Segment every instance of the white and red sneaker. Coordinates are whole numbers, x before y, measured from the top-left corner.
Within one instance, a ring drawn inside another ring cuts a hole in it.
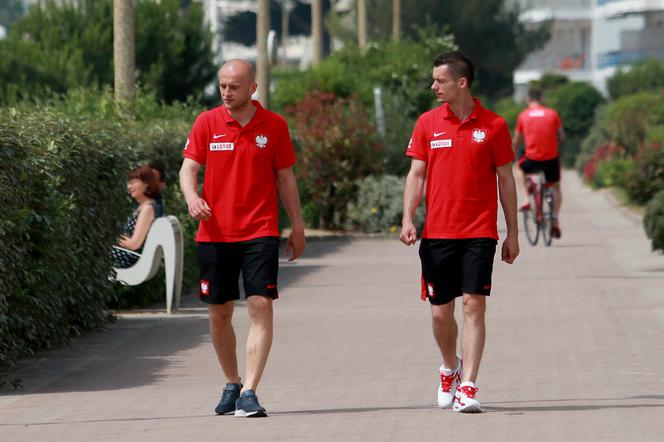
[[[462,362],[460,358],[457,358],[457,365],[453,370],[442,366],[439,369],[440,382],[437,393],[438,406],[441,408],[451,408],[454,400],[455,392],[459,384],[462,373]]]
[[[477,396],[478,388],[471,382],[463,382],[455,391],[453,410],[458,412],[473,413],[477,413],[482,412],[480,404],[476,397]]]

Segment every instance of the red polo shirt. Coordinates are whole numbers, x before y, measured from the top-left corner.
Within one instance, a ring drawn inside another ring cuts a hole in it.
[[[482,107],[478,99],[474,99],[475,106],[471,114],[462,123],[454,114],[446,103],[421,115],[416,124],[406,154],[427,163],[426,196],[426,221],[421,237],[435,239],[492,238],[498,239],[497,228],[497,181],[496,168],[510,162],[514,159],[508,126],[502,117]]]
[[[537,161],[541,161],[550,160],[558,157],[558,143],[557,132],[562,126],[558,113],[553,109],[540,105],[536,105],[526,109],[519,114],[517,121],[516,132],[522,133],[525,139],[525,156],[529,159]]]
[[[257,109],[251,121],[243,127],[231,117],[226,108],[222,106],[202,113],[197,117],[183,151],[183,156],[205,165],[202,197],[212,209],[212,217],[206,221],[201,221],[195,240],[199,242],[238,242],[266,236],[279,236],[278,223],[278,195],[276,182],[277,170],[290,167],[295,163],[295,156],[286,121],[283,117],[263,108],[259,102],[253,101]]]

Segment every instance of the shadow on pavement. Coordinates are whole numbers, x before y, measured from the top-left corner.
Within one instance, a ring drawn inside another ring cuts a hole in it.
[[[23,426],[36,426],[63,425],[87,423],[122,422],[150,421],[186,419],[190,419],[213,418],[222,421],[235,418],[231,415],[223,416],[216,416],[211,413],[209,414],[166,416],[142,417],[99,419],[65,420],[49,421],[23,422],[19,424],[5,423],[0,423],[0,427]],[[313,415],[336,414],[389,411],[420,410],[433,410],[438,408],[432,405],[426,406],[381,407],[353,408],[323,409],[317,410],[304,410],[273,412],[268,411],[269,416],[276,417],[280,416],[285,417],[291,415]]]
[[[584,400],[569,399],[547,400],[505,402],[505,404],[525,404],[529,403],[534,404],[566,402],[568,404],[554,405],[536,405],[528,406],[524,405],[508,406],[499,406],[489,405],[483,407],[486,412],[501,412],[505,413],[526,412],[559,411],[589,411],[611,409],[656,408],[664,407],[664,402],[648,403],[629,403],[630,401],[641,400],[653,400],[664,401],[664,395],[641,395],[622,398],[605,398],[593,399],[593,404],[569,404],[569,402],[580,402]],[[624,402],[622,403],[607,403],[603,404],[600,402]]]
[[[302,415],[315,415],[334,414],[357,413],[371,412],[388,411],[420,410],[430,410],[439,408],[434,405],[429,405],[419,406],[401,406],[385,407],[345,408],[325,409],[305,410],[283,411],[270,413],[271,416]]]
[[[23,381],[24,390],[2,392],[8,395],[25,395],[33,393],[45,393],[118,390],[158,382],[166,369],[180,363],[178,354],[200,344],[208,334],[208,323],[206,317],[176,317],[165,320],[165,316],[125,318],[103,330],[88,334],[76,340],[68,347],[49,351],[39,355],[37,360],[26,360],[14,374]]]
[[[158,304],[149,309],[121,312],[121,318],[115,323],[75,339],[69,346],[44,352],[21,362],[11,375],[22,380],[23,390],[13,391],[2,391],[3,395],[20,396],[35,393],[47,393],[115,390],[155,383],[167,375],[166,370],[177,365],[180,361],[179,353],[200,345],[208,336],[207,308],[197,298],[197,294],[191,293],[183,297],[181,311],[170,316],[163,315],[163,304]],[[315,259],[334,252],[354,240],[349,237],[332,237],[309,241],[304,259]],[[320,270],[321,265],[305,263],[286,263],[280,262],[280,287],[286,288],[310,272]],[[240,300],[235,307],[243,310],[247,305]],[[285,242],[280,250],[285,250]]]
[[[648,404],[632,404],[590,405],[571,405],[549,406],[541,406],[523,407],[525,406],[508,407],[483,406],[484,412],[502,412],[506,413],[523,412],[533,412],[552,411],[556,412],[567,411],[589,411],[609,409],[624,409],[643,408],[664,407],[664,404],[646,403]]]

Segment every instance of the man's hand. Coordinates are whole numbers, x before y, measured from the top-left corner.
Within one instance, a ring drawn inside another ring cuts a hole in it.
[[[503,261],[509,264],[512,264],[519,254],[519,246],[517,237],[508,235],[503,243],[502,247],[501,256]]]
[[[304,250],[305,246],[305,237],[303,228],[300,228],[292,230],[288,238],[285,252],[287,256],[292,250],[292,255],[289,259],[289,261],[293,261],[301,255]]]
[[[205,201],[201,198],[197,196],[194,196],[187,201],[189,213],[191,217],[199,221],[203,220],[207,220],[211,217],[212,213],[211,209]]]
[[[409,246],[415,244],[417,239],[417,230],[413,223],[407,223],[402,226],[400,235],[400,239],[405,245]]]

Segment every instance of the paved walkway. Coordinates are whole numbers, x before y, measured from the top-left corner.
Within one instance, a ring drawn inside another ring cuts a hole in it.
[[[431,336],[428,306],[419,300],[419,273],[416,249],[403,247],[396,239],[331,239],[310,242],[307,256],[296,264],[282,264],[282,298],[276,305],[276,340],[259,396],[272,416],[257,420],[212,416],[223,382],[208,338],[205,311],[190,298],[182,312],[169,318],[157,313],[126,314],[104,331],[88,335],[66,349],[47,353],[18,372],[26,388],[22,393],[0,395],[0,441],[85,441],[328,440],[351,441],[396,440],[536,440],[664,441],[664,256],[651,253],[638,219],[613,206],[604,195],[584,188],[572,172],[564,176],[563,239],[550,248],[522,243],[522,254],[514,266],[496,263],[493,295],[489,301],[487,346],[478,384],[486,414],[461,415],[434,407],[439,357]],[[240,303],[235,321],[242,342],[247,332],[246,311]]]

